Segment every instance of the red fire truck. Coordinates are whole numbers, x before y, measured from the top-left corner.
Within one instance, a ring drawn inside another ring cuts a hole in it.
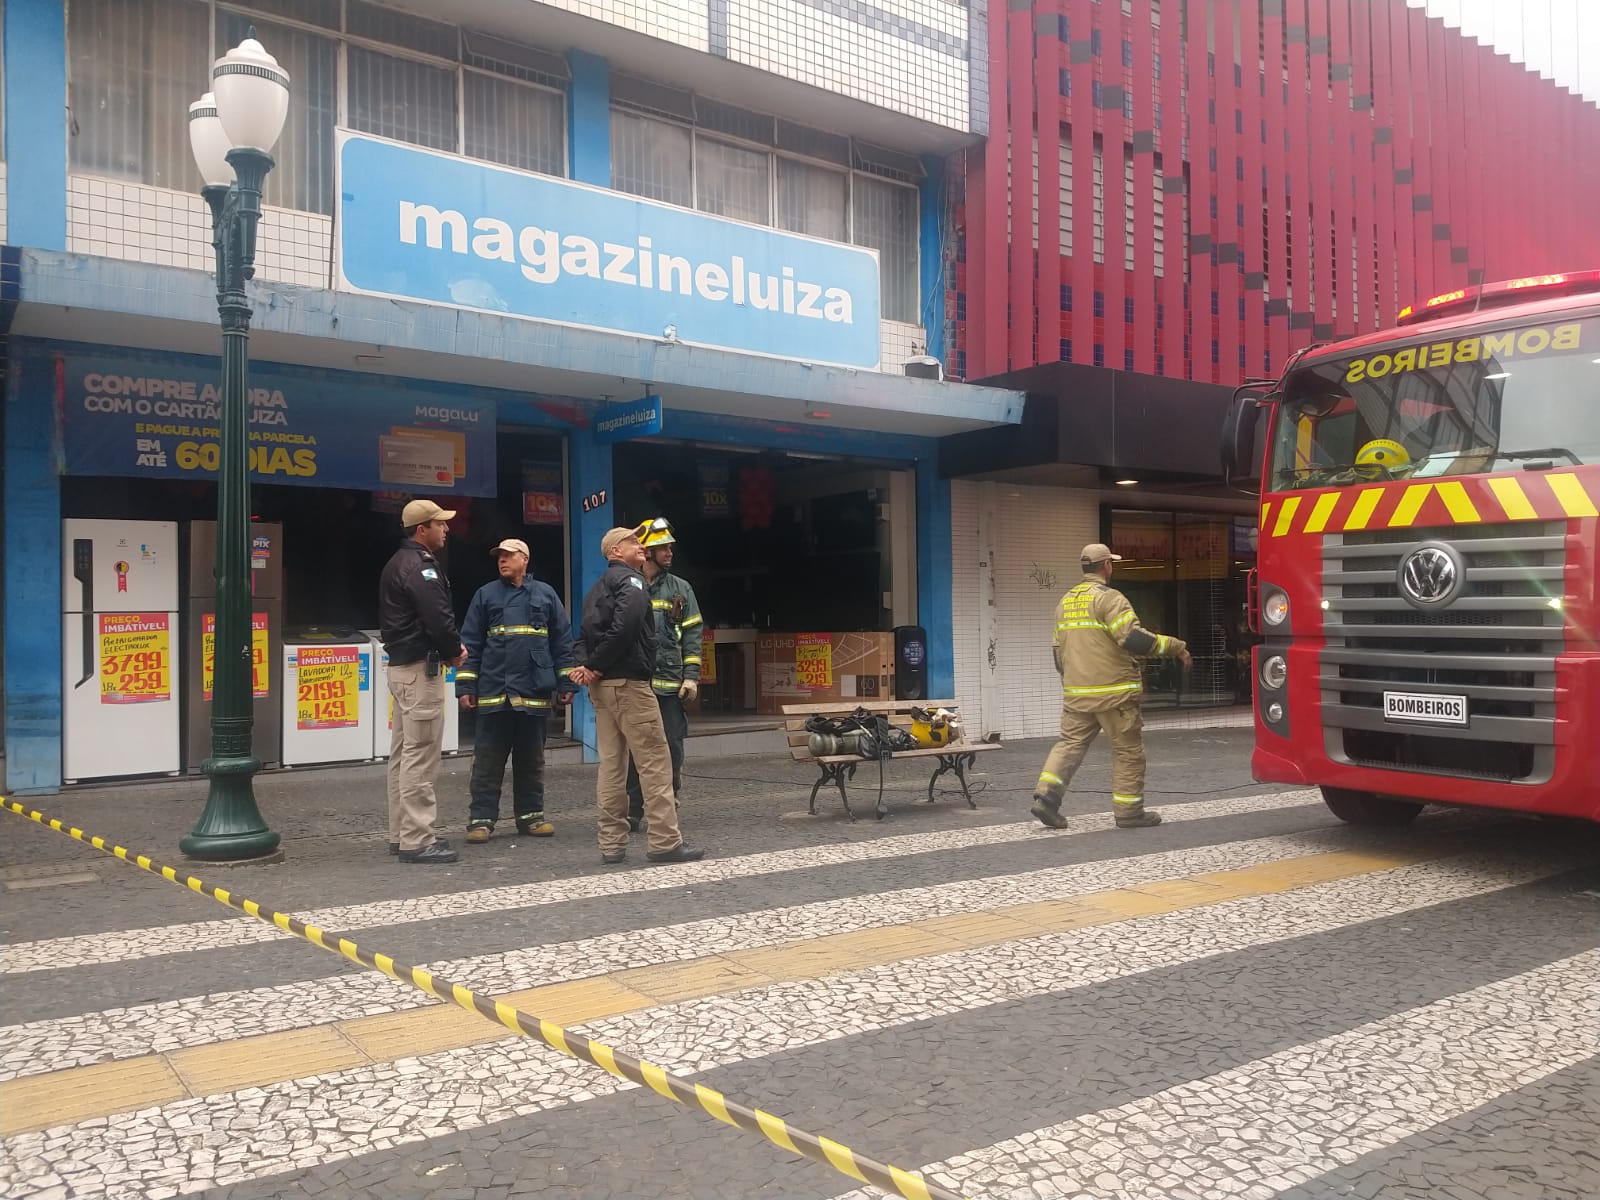
[[[1353,824],[1404,825],[1427,803],[1481,806],[1600,821],[1600,519],[1600,270],[1467,287],[1402,311],[1396,328],[1297,352],[1278,381],[1246,385],[1236,393],[1223,436],[1224,470],[1233,481],[1260,479],[1259,545],[1253,599],[1256,744],[1252,770],[1257,780],[1319,786],[1332,812]]]

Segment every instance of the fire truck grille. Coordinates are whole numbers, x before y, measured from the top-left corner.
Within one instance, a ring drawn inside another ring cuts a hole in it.
[[[1330,534],[1323,543],[1325,645],[1319,675],[1327,751],[1338,762],[1464,777],[1532,782],[1547,778],[1552,768],[1555,721],[1555,660],[1565,646],[1565,619],[1560,607],[1565,566],[1563,522],[1524,523]],[[1437,611],[1414,607],[1400,592],[1400,567],[1413,550],[1430,541],[1453,547],[1464,570],[1459,592]],[[1400,697],[1445,697],[1443,704],[1419,705]],[[1421,706],[1434,711],[1426,720],[1406,719]]]

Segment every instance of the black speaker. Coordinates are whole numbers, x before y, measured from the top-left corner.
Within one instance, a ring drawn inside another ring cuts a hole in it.
[[[898,626],[893,630],[895,642],[895,698],[905,700],[924,700],[928,698],[928,651],[926,631],[922,626]]]

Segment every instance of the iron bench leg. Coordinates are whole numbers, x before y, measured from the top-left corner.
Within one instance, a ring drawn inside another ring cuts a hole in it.
[[[975,810],[977,806],[971,795],[969,783],[966,777],[966,768],[976,762],[976,754],[968,752],[937,756],[937,765],[930,779],[928,787],[928,802],[934,802],[934,789],[938,779],[946,773],[954,773],[961,786],[963,795],[970,807]]]
[[[819,768],[819,778],[814,784],[810,795],[809,808],[810,815],[816,815],[816,797],[821,787],[830,782],[837,786],[847,817],[853,822],[855,818],[849,804],[845,783],[846,778],[853,778],[857,765],[853,763],[820,763]]]

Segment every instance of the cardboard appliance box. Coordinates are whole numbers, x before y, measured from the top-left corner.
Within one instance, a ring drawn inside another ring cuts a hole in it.
[[[757,714],[780,715],[785,704],[843,702],[854,700],[889,700],[894,698],[894,640],[893,633],[761,633],[757,643]]]

